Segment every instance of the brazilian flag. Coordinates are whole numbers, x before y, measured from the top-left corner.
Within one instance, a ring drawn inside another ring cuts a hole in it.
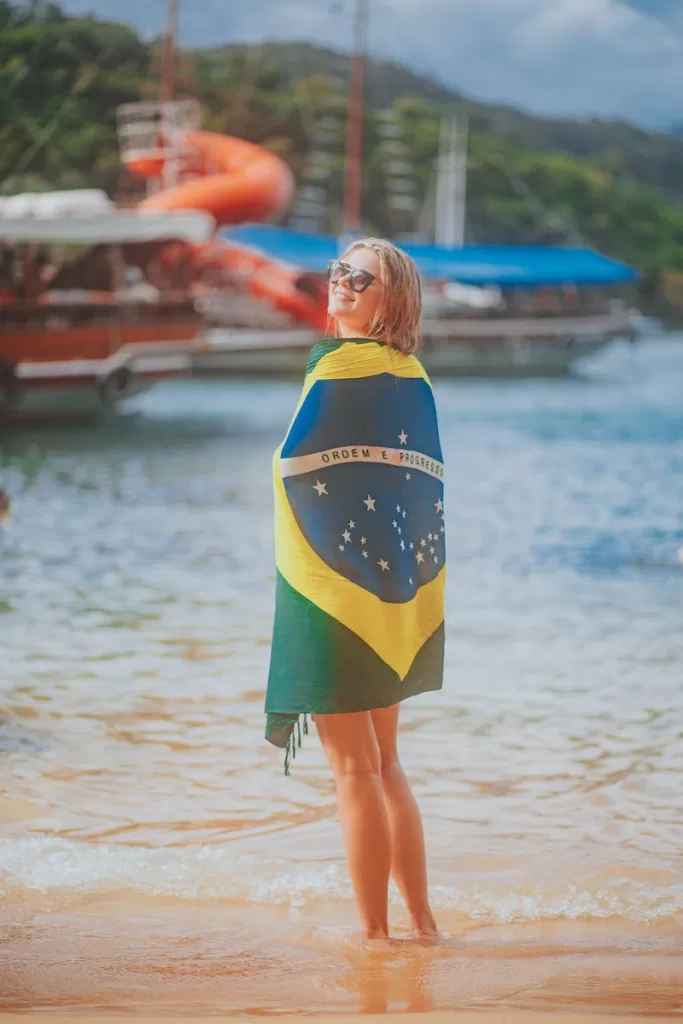
[[[428,377],[417,358],[368,339],[324,339],[312,348],[300,399],[285,440],[274,456],[276,578],[276,606],[266,704],[266,739],[287,750],[286,772],[308,714],[357,712],[389,706],[409,696],[442,687],[444,640],[445,537],[443,491],[444,470],[434,398]]]

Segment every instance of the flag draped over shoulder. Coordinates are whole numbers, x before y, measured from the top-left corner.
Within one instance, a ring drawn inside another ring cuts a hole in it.
[[[284,442],[274,456],[276,565],[276,607],[266,705],[266,738],[293,756],[301,715],[362,711],[389,706],[409,696],[441,687],[443,672],[445,556],[443,488],[444,471],[434,400],[428,377],[416,357],[366,339],[324,339],[311,352],[301,397]]]

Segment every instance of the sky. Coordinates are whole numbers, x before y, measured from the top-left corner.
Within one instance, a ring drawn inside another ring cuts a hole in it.
[[[601,116],[626,119],[649,128],[665,130],[683,120],[683,0],[370,0],[369,50],[373,56],[394,60],[474,98],[489,102],[503,102],[539,114],[567,117]],[[188,46],[271,40],[308,40],[346,51],[350,48],[353,0],[251,0],[247,3],[221,0],[181,0],[180,41]],[[166,0],[61,0],[67,12],[92,12],[104,17],[128,22],[146,35],[158,34],[164,25]]]

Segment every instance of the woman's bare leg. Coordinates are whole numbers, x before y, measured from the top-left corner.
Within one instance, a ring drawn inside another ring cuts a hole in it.
[[[382,785],[390,829],[392,853],[391,872],[400,890],[411,918],[412,926],[424,936],[434,937],[439,933],[429,905],[424,834],[419,808],[398,758],[397,742],[399,703],[388,708],[373,710],[371,716],[380,751]]]
[[[391,836],[382,787],[380,750],[370,711],[357,713],[314,716],[321,742],[335,777],[339,813],[349,868],[365,938],[386,938],[388,934],[388,889],[391,861]]]

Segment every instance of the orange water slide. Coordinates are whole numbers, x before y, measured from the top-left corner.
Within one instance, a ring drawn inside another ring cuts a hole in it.
[[[140,205],[140,210],[203,210],[209,212],[221,226],[270,220],[282,213],[290,203],[294,189],[293,177],[288,167],[276,154],[245,140],[204,131],[187,131],[182,139],[189,154],[192,179],[147,198]],[[300,269],[269,258],[263,253],[222,240],[215,240],[207,246],[199,246],[194,254],[198,269],[205,265],[220,266],[231,272],[237,272],[252,296],[267,302],[298,320],[323,329],[326,321],[326,303]],[[128,168],[139,177],[159,177],[163,168],[157,159],[126,159]]]
[[[164,190],[142,202],[140,209],[157,210],[198,209],[209,211],[220,225],[231,225],[244,222],[268,220],[282,213],[292,199],[294,184],[290,170],[276,154],[244,140],[204,131],[185,132],[184,143],[193,161],[193,167],[201,176],[171,189]],[[156,175],[160,172],[158,167],[148,168],[145,161],[129,163],[131,171],[148,177],[150,170]]]

